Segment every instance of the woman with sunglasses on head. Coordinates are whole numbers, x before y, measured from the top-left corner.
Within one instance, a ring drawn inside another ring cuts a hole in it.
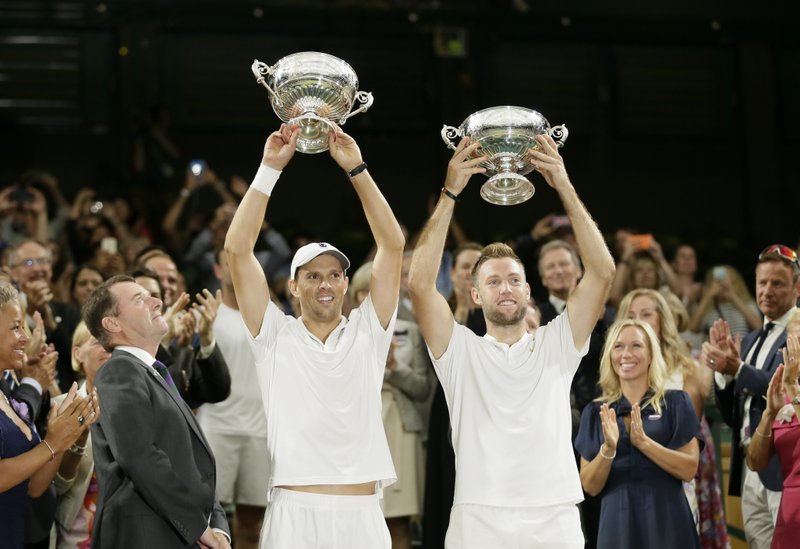
[[[615,323],[609,330],[600,365],[601,396],[583,409],[579,431],[574,444],[581,457],[580,479],[586,493],[602,497],[597,549],[623,549],[664,547],[685,549],[700,548],[700,542],[681,482],[694,478],[698,462],[699,449],[703,443],[698,422],[689,397],[685,392],[666,389],[667,371],[658,340],[649,324],[635,319],[624,319]]]
[[[4,549],[19,549],[23,547],[28,496],[39,497],[49,486],[61,463],[64,453],[99,416],[99,407],[96,395],[83,398],[77,397],[75,384],[60,407],[53,406],[48,418],[46,438],[41,439],[31,424],[22,419],[16,409],[17,403],[6,394],[7,386],[3,381],[3,393],[0,397],[0,541]],[[25,362],[24,345],[29,340],[22,329],[23,316],[18,300],[18,293],[12,286],[0,284],[0,370],[20,370]]]
[[[768,387],[766,408],[747,448],[747,466],[754,471],[761,471],[767,467],[773,455],[777,454],[780,463],[783,488],[777,519],[770,549],[787,549],[797,547],[800,530],[800,458],[798,454],[800,447],[800,423],[797,418],[800,413],[800,385],[798,381],[800,358],[800,310],[795,309],[787,324],[787,338],[784,353],[784,363],[779,366],[772,378]]]

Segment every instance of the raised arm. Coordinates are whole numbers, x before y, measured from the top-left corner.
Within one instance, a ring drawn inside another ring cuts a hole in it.
[[[243,198],[234,216],[226,236],[224,248],[227,254],[234,289],[239,298],[239,307],[245,323],[251,334],[255,336],[259,333],[266,308],[270,298],[266,277],[254,253],[254,248],[259,235],[269,199],[280,173],[295,153],[295,146],[299,133],[299,128],[290,129],[283,124],[280,130],[272,133],[266,141],[261,164],[253,182]]]
[[[468,138],[462,139],[449,163],[445,186],[437,204],[419,239],[413,255],[409,275],[409,291],[416,317],[424,338],[434,357],[438,359],[446,349],[452,334],[453,324],[453,317],[446,300],[436,289],[435,283],[441,261],[447,234],[453,214],[455,201],[450,195],[457,196],[461,193],[472,175],[478,173],[482,173],[486,170],[478,165],[487,157],[471,159],[470,155],[480,146],[478,142],[470,145]]]
[[[549,135],[536,135],[541,150],[531,150],[530,154],[534,161],[535,169],[542,174],[547,183],[557,191],[572,225],[576,240],[584,266],[585,274],[568,299],[567,308],[575,346],[580,349],[588,339],[604,307],[615,272],[614,261],[597,226],[579,198],[568,176],[554,140]]]
[[[350,179],[360,200],[371,231],[376,243],[376,251],[370,285],[370,294],[373,305],[383,328],[387,328],[397,307],[399,292],[402,262],[405,240],[399,225],[387,201],[366,169],[357,171]],[[351,171],[362,166],[363,161],[360,149],[352,137],[338,129],[330,135],[329,144],[330,154],[341,168],[349,175]]]

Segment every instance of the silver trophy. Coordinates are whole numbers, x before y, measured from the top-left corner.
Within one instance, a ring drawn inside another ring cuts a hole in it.
[[[295,150],[306,153],[318,153],[328,149],[328,137],[335,124],[343,125],[348,118],[360,112],[365,112],[373,103],[372,93],[358,91],[358,79],[352,67],[344,61],[334,56],[318,52],[301,52],[284,57],[271,66],[257,60],[253,62],[251,69],[257,81],[268,90],[272,107],[279,118],[289,125],[300,125],[301,131]],[[363,105],[351,113],[355,99]]]
[[[521,203],[531,198],[535,191],[533,184],[524,176],[534,169],[528,154],[529,149],[539,148],[534,136],[541,134],[549,134],[561,148],[569,135],[566,126],[562,125],[551,127],[546,119],[538,112],[527,108],[512,106],[499,106],[478,111],[469,116],[458,128],[452,126],[444,125],[441,131],[442,138],[450,149],[456,150],[456,146],[451,140],[460,137],[469,137],[472,142],[479,141],[480,147],[473,153],[473,157],[488,156],[488,160],[481,163],[490,179],[482,186],[480,193],[483,199],[495,205],[512,205]]]

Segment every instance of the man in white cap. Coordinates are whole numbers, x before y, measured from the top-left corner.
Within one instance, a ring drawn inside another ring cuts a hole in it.
[[[356,142],[338,128],[329,137],[330,154],[348,176],[361,201],[377,246],[368,298],[345,319],[342,315],[342,304],[348,285],[346,270],[351,264],[343,253],[328,243],[311,243],[297,250],[291,265],[289,289],[299,300],[302,315],[298,320],[283,314],[270,300],[266,277],[253,252],[269,199],[279,175],[294,154],[299,129],[283,126],[267,138],[261,165],[232,222],[225,243],[233,284],[254,353],[267,421],[267,440],[271,474],[268,485],[271,492],[261,536],[261,547],[303,549],[322,547],[352,549],[390,548],[390,537],[379,506],[380,490],[396,480],[381,417],[381,388],[397,309],[404,239],[393,213],[368,172]]]

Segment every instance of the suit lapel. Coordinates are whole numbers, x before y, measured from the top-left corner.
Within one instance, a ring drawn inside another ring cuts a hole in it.
[[[764,366],[765,371],[772,371],[776,369],[779,364],[783,361],[782,349],[785,345],[787,336],[785,330],[780,335],[770,351],[768,360]]]
[[[757,339],[760,330],[754,330],[746,335],[742,341],[741,348],[741,359],[745,360],[751,349]]]
[[[167,384],[163,377],[159,374],[150,366],[141,361],[138,357],[124,351],[119,351],[115,350],[114,354],[118,353],[129,357],[144,368],[156,384],[173,400],[181,412],[194,433],[200,440],[213,460],[213,454],[208,443],[199,427],[195,416],[180,396],[175,394]]]

